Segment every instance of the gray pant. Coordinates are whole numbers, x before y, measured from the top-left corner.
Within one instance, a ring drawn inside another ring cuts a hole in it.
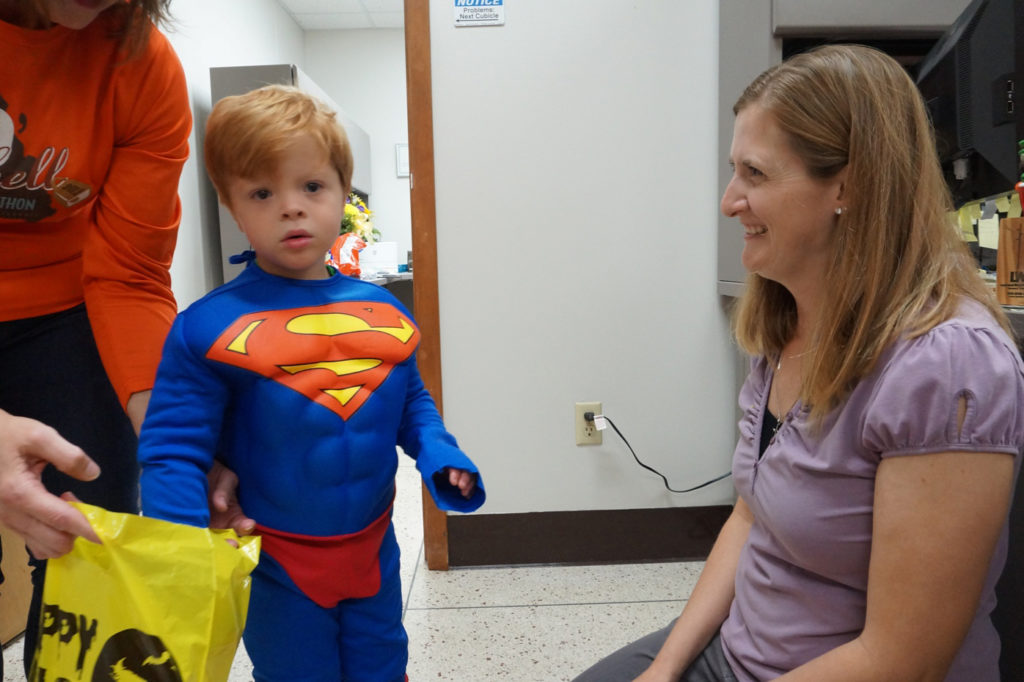
[[[650,634],[625,646],[601,660],[576,678],[572,682],[630,682],[648,668],[667,638],[675,622],[667,627]],[[720,640],[718,633],[680,677],[678,682],[736,682],[736,679],[725,657]]]

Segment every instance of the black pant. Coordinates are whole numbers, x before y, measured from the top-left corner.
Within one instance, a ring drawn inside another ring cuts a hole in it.
[[[136,513],[139,507],[138,490],[137,439],[101,364],[84,304],[62,312],[34,318],[0,323],[0,407],[13,415],[36,419],[54,428],[67,440],[79,446],[98,463],[102,471],[100,478],[90,482],[77,481],[48,466],[43,473],[43,484],[54,494],[70,491],[83,501],[114,511]],[[33,593],[26,630],[24,652],[27,677],[38,636],[38,625],[46,561],[31,559]]]

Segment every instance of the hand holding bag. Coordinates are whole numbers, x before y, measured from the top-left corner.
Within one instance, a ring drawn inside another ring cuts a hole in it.
[[[35,682],[140,680],[166,682],[222,682],[227,679],[245,623],[252,571],[258,562],[260,541],[257,537],[239,537],[232,531],[211,530],[109,511],[81,503],[73,503],[87,518],[103,542],[102,546],[79,537],[68,555],[48,561],[38,644],[29,680]],[[238,544],[237,549],[228,543],[229,538]]]

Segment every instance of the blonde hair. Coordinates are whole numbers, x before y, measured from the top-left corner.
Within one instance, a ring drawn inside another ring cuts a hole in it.
[[[339,175],[345,197],[350,193],[353,170],[353,158],[346,133],[336,119],[335,114],[320,101],[292,86],[268,85],[241,95],[225,97],[216,103],[207,121],[204,145],[204,154],[207,170],[222,202],[229,207],[228,183],[234,178],[252,178],[276,162],[287,146],[299,135],[310,134],[320,145]]]
[[[735,114],[754,103],[773,116],[812,177],[827,179],[847,168],[842,195],[847,210],[836,219],[818,328],[811,331],[810,347],[815,349],[799,395],[810,408],[812,421],[819,421],[846,397],[858,381],[871,371],[884,349],[902,335],[913,339],[954,315],[962,296],[980,301],[1012,337],[1004,312],[978,275],[977,266],[948,215],[953,206],[935,150],[934,134],[922,99],[912,80],[896,61],[875,49],[852,45],[832,45],[797,55],[759,75],[745,90],[734,107]],[[738,344],[750,354],[776,358],[796,330],[796,304],[789,292],[778,283],[751,273],[734,313],[733,324]]]

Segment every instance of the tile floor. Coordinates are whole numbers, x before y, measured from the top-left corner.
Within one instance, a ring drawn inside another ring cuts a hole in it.
[[[445,572],[427,570],[423,557],[419,475],[409,459],[403,456],[398,475],[398,494],[394,518],[402,555],[402,578],[405,603],[404,621],[410,640],[408,675],[411,681],[474,682],[503,679],[512,682],[565,682],[617,647],[664,625],[679,613],[703,565],[699,562],[598,566],[544,566],[456,569]],[[21,669],[22,646],[19,638],[4,651],[6,682],[25,682]],[[228,682],[251,681],[251,665],[241,646]]]

